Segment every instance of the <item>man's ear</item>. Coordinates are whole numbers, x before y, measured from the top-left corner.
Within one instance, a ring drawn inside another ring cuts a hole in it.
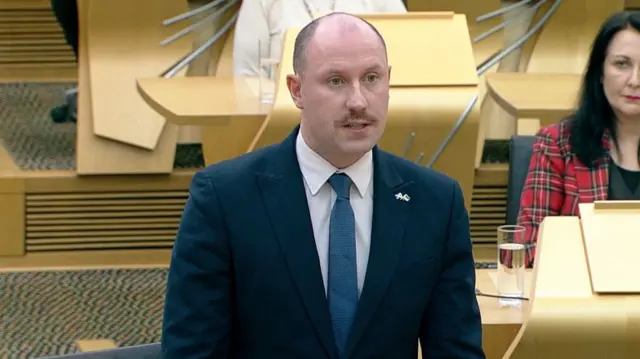
[[[287,75],[286,80],[289,91],[291,96],[294,103],[298,109],[303,109],[302,99],[301,92],[301,85],[300,76],[296,75]]]

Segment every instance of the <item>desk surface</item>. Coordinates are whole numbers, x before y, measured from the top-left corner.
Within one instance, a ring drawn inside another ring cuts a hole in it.
[[[573,74],[540,74],[518,73],[503,73],[498,72],[485,74],[487,86],[489,93],[499,105],[512,115],[519,118],[536,118],[540,113],[545,112],[555,115],[569,114],[574,108],[577,102],[577,98],[581,83],[581,76]]]
[[[514,339],[522,324],[529,310],[529,301],[523,301],[521,308],[505,307],[500,307],[496,298],[477,296],[482,318],[483,338],[483,347],[487,359],[502,359],[507,349]],[[496,288],[492,276],[496,273],[496,269],[478,269],[476,272],[476,287],[483,292],[487,294],[496,294]],[[525,281],[526,293],[530,292],[532,275],[528,271],[525,276]],[[417,359],[422,359],[420,352]]]
[[[507,307],[499,307],[498,299],[480,296],[478,296],[478,302],[481,310],[483,326],[492,325],[503,325],[522,324],[529,309],[529,301],[523,301],[521,308]],[[497,290],[491,276],[497,270],[493,269],[482,269],[476,270],[477,282],[476,287],[485,294],[496,294]],[[530,289],[531,279],[531,272],[527,272],[525,278],[526,287]]]
[[[272,105],[263,103],[259,100],[259,79],[248,77],[229,77],[204,76],[200,77],[148,78],[136,79],[139,93],[151,107],[165,117],[169,122],[180,125],[202,125],[203,121],[226,120],[230,117],[257,116],[265,116],[269,114]]]

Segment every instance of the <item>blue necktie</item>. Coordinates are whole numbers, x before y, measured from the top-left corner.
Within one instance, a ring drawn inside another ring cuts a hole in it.
[[[328,181],[336,193],[337,197],[332,210],[330,219],[329,248],[328,300],[336,342],[340,355],[343,355],[353,320],[356,312],[358,301],[357,274],[355,231],[355,220],[349,197],[352,180],[345,173],[334,173]]]

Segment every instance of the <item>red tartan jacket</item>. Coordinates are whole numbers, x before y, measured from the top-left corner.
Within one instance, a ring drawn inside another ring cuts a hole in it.
[[[560,215],[565,216],[580,216],[578,203],[588,203],[598,200],[606,200],[608,195],[610,157],[603,158],[591,169],[584,165],[572,151],[569,143],[570,131],[570,120],[564,120],[556,124],[540,129],[536,136],[528,172],[521,197],[519,214],[517,222],[526,229],[524,237],[525,244],[532,244],[526,258],[526,262],[530,267],[535,257],[535,244],[537,240],[539,225],[546,216]],[[607,151],[610,147],[610,136],[607,132],[603,137],[603,145]]]

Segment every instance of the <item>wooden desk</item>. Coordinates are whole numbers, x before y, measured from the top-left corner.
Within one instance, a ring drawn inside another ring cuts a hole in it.
[[[482,316],[483,330],[483,346],[487,359],[501,359],[518,332],[529,310],[529,302],[524,301],[521,308],[499,307],[498,299],[478,296],[478,300]],[[477,280],[476,287],[481,291],[487,294],[496,294],[496,289],[490,275],[496,270],[488,269],[476,270]],[[528,289],[532,279],[529,271],[524,279]]]
[[[581,76],[576,74],[547,74],[525,73],[504,73],[496,72],[485,75],[489,95],[503,108],[511,115],[519,119],[539,119],[542,127],[556,123],[564,117],[571,114],[577,103],[578,95],[581,84]]]
[[[483,339],[483,346],[487,359],[502,359],[505,353],[517,334],[525,318],[529,311],[529,302],[525,300],[521,308],[505,307],[499,307],[498,299],[493,298],[478,296],[478,302],[480,307],[482,319]],[[496,294],[496,288],[491,276],[496,271],[491,269],[483,269],[481,270],[476,270],[476,288],[487,294]],[[526,292],[530,292],[532,276],[530,270],[525,277]],[[423,359],[419,350],[418,359]]]
[[[214,125],[219,121],[228,121],[232,118],[242,117],[259,118],[263,119],[270,113],[272,105],[263,103],[259,100],[259,79],[250,77],[226,77],[204,76],[202,77],[178,77],[169,79],[161,78],[145,78],[137,79],[138,92],[153,109],[164,116],[171,123],[178,125]]]
[[[255,138],[271,111],[272,105],[260,102],[259,79],[251,77],[202,76],[204,77],[160,78],[147,78],[137,79],[138,91],[147,104],[172,124],[200,126],[203,155],[207,166],[245,153],[250,150]]]

